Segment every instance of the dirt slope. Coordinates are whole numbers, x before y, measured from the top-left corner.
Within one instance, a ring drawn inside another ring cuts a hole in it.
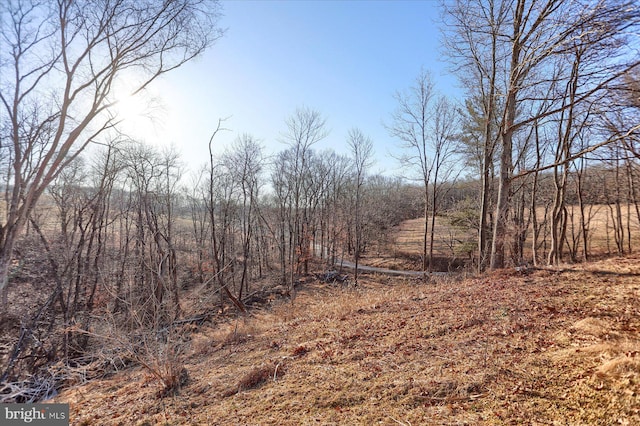
[[[515,424],[546,425],[640,425],[640,260],[636,257],[609,260],[560,270],[504,271],[480,278],[462,280],[442,279],[427,284],[396,277],[369,277],[359,289],[342,289],[318,283],[309,285],[292,304],[288,302],[222,326],[203,326],[193,331],[191,345],[184,364],[191,378],[176,396],[158,398],[159,384],[140,367],[123,371],[110,378],[79,385],[60,394],[56,401],[71,403],[72,424],[135,425],[373,425],[492,425]]]

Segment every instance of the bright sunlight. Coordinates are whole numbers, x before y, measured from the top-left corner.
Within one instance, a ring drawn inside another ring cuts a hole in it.
[[[152,143],[166,130],[163,123],[164,111],[161,99],[149,89],[145,90],[134,95],[125,87],[121,87],[116,92],[116,97],[117,101],[112,109],[112,112],[119,123],[119,129],[132,138]]]

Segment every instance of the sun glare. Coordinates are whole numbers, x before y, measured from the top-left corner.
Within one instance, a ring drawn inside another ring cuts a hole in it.
[[[159,100],[145,91],[134,95],[125,95],[119,98],[113,109],[120,131],[133,138],[149,142],[153,142],[163,133],[162,116],[162,109],[159,105]]]
[[[136,121],[142,118],[146,117],[148,107],[141,95],[136,96],[127,96],[120,99],[117,104],[117,112],[119,120],[130,121]]]

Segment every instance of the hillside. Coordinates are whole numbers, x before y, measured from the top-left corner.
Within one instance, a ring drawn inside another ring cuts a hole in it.
[[[408,425],[451,424],[488,425],[517,424],[628,425],[640,423],[640,256],[607,260],[555,270],[504,271],[479,278],[443,279],[426,284],[399,278],[368,276],[357,289],[345,289],[316,282],[307,283],[292,304],[287,301],[225,324],[193,326],[183,332],[192,338],[183,359],[188,376],[178,394],[159,397],[160,384],[145,369],[131,367],[106,378],[77,385],[60,393],[55,402],[71,402],[72,425],[141,425],[244,425],[361,424]]]

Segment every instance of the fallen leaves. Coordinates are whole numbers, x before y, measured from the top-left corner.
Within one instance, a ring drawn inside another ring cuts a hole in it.
[[[123,405],[126,393],[107,394],[114,382],[94,383],[63,392],[58,401],[72,401],[82,394],[82,405],[71,423],[100,417],[101,411],[118,404],[122,411],[112,420],[106,416],[104,424],[118,424],[129,413],[146,411],[151,422],[181,422],[184,405],[198,407],[190,411],[189,424],[416,424],[640,424],[640,335],[639,303],[640,263],[636,257],[635,263],[623,258],[625,274],[617,275],[615,261],[604,261],[560,271],[534,270],[525,276],[503,273],[463,280],[442,279],[423,284],[408,280],[362,277],[357,291],[310,285],[299,292],[294,304],[286,302],[241,323],[234,323],[217,331],[201,328],[194,337],[196,354],[189,358],[190,383],[175,397],[162,400],[163,410],[154,409],[159,403],[147,389],[135,385],[137,375],[123,376],[129,383],[127,394],[138,392],[134,408]],[[600,285],[604,275],[608,281],[606,286]]]

